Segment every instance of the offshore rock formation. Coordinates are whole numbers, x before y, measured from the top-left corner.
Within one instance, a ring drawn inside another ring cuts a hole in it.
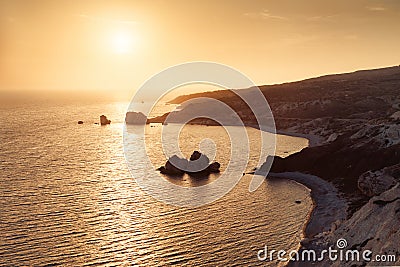
[[[126,124],[137,125],[142,125],[146,124],[147,120],[147,118],[143,113],[139,112],[127,112],[126,115],[125,120]]]
[[[108,118],[104,115],[101,115],[100,118],[100,124],[103,125],[107,125],[111,123],[111,120],[107,119]]]
[[[185,159],[179,158],[178,156],[174,155],[165,163],[165,166],[161,166],[158,170],[163,174],[174,175],[182,175],[184,174],[184,170],[187,166],[187,160]],[[175,166],[180,166],[178,167]]]
[[[216,162],[210,164],[209,158],[205,155],[197,151],[194,151],[191,156],[189,160],[182,158],[177,157],[179,156],[174,155],[166,162],[165,166],[161,166],[158,170],[163,174],[172,175],[183,175],[184,173],[193,174],[208,175],[211,173],[219,173],[220,163]]]

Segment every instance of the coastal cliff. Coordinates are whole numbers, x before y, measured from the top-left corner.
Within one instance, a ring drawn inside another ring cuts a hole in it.
[[[379,195],[372,198],[361,209],[354,213],[352,217],[338,226],[336,230],[329,233],[322,239],[325,245],[334,245],[338,239],[345,239],[347,242],[347,248],[357,249],[359,251],[370,249],[375,255],[394,255],[397,260],[390,262],[381,262],[383,266],[389,264],[398,266],[400,263],[400,254],[399,250],[400,230],[399,224],[400,218],[400,184],[397,185]],[[352,262],[337,262],[333,263],[327,262],[325,266],[375,266],[380,264],[374,261],[373,261],[368,263],[362,262],[355,264]]]
[[[398,115],[400,111],[400,66],[358,71],[350,73],[322,76],[301,81],[274,85],[258,86],[268,101],[273,114],[278,133],[303,136],[310,136],[319,137],[317,144],[285,158],[275,157],[271,172],[288,172],[299,171],[318,176],[334,184],[350,199],[349,208],[351,214],[367,202],[370,197],[359,190],[358,185],[359,176],[368,171],[376,171],[400,162],[400,119]],[[178,105],[192,99],[202,97],[213,98],[221,101],[230,106],[239,116],[245,125],[260,128],[249,106],[232,91],[228,90],[221,90],[180,96],[170,102]],[[205,118],[198,118],[189,122],[194,124],[217,125],[215,121]],[[150,119],[149,122],[163,122],[168,114]],[[196,104],[204,107],[207,102],[186,105],[188,109],[196,108]],[[184,107],[181,112],[186,112]]]
[[[338,238],[346,238],[352,247],[367,247],[375,253],[391,253],[400,256],[398,244],[400,224],[399,225],[400,195],[399,189],[400,173],[399,168],[400,154],[400,66],[379,69],[359,71],[351,73],[331,75],[290,83],[259,87],[268,101],[273,113],[278,132],[302,136],[316,136],[320,139],[317,144],[285,158],[275,157],[271,170],[274,173],[299,172],[320,177],[334,185],[347,203],[347,219],[339,218],[328,231],[322,231],[307,237],[307,242],[302,242],[302,249],[311,248],[322,248],[335,243]],[[175,99],[171,103],[180,104],[193,98],[206,97],[217,99],[225,103],[235,110],[245,125],[260,128],[250,108],[232,91],[223,90],[182,96]],[[196,124],[215,125],[215,121],[199,118],[190,122]],[[153,122],[162,122],[168,114],[161,117],[153,118]],[[372,264],[360,262],[360,266]],[[326,263],[327,267],[332,263]]]

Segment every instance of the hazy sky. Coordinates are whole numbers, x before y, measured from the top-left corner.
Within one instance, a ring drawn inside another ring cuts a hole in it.
[[[31,89],[60,90],[109,90],[113,92],[131,93],[152,75],[169,66],[189,61],[213,61],[230,65],[245,73],[258,84],[269,84],[296,80],[328,73],[335,73],[400,64],[400,0],[382,1],[359,0],[349,1],[281,1],[114,1],[36,1],[0,0],[0,90],[22,90]]]

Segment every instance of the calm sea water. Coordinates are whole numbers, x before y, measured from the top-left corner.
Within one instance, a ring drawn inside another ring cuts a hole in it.
[[[141,190],[127,169],[124,157],[122,137],[123,121],[127,103],[97,104],[30,104],[4,106],[0,107],[0,138],[0,266],[200,266],[275,266],[275,263],[258,262],[257,251],[267,246],[276,249],[296,249],[301,238],[302,230],[312,205],[308,189],[296,183],[285,180],[267,180],[255,193],[248,193],[248,187],[251,177],[246,175],[232,191],[221,199],[209,205],[193,209],[175,207],[159,202]],[[203,137],[212,138],[219,148],[216,158],[224,167],[228,159],[229,146],[224,145],[226,134],[222,127],[186,126],[182,134],[182,150],[188,153],[196,148],[197,139]],[[277,154],[283,156],[298,151],[307,145],[306,139],[283,136],[278,136]],[[158,148],[159,143],[154,140],[151,156],[156,166],[166,160]],[[94,124],[102,113],[112,120],[112,125],[102,127]],[[196,186],[198,182],[186,176],[172,182],[189,186]],[[148,128],[150,141],[161,130],[160,124]],[[251,158],[248,169],[256,168],[258,151]],[[247,129],[250,139],[259,133],[254,129]],[[84,120],[84,125],[78,125],[77,120]],[[302,204],[295,204],[295,200],[302,200]],[[210,180],[219,178],[213,175]]]

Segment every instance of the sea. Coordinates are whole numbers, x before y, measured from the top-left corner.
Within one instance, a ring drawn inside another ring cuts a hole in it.
[[[251,175],[244,175],[239,182],[228,194],[209,204],[193,208],[176,206],[161,202],[141,189],[135,179],[142,174],[129,171],[125,160],[123,142],[124,116],[129,104],[125,102],[77,102],[28,101],[0,105],[0,266],[276,266],[278,262],[260,261],[257,256],[258,251],[263,249],[288,250],[297,249],[313,204],[308,189],[302,185],[286,179],[266,179],[255,192],[248,192]],[[220,162],[223,171],[229,160],[230,152],[225,129],[220,126],[186,125],[182,130],[180,144],[185,155],[198,148],[198,141],[204,137],[211,138],[218,148],[214,159]],[[276,155],[285,157],[309,145],[306,139],[281,135],[277,135]],[[163,127],[160,123],[147,126],[151,157],[156,167],[166,160],[158,141],[152,137],[159,134]],[[164,178],[182,186],[200,186],[219,178],[217,174],[208,179],[196,180],[186,175],[178,179]],[[250,171],[257,166],[259,152],[255,149],[250,152],[250,161],[245,171]],[[113,122],[106,126],[97,125],[101,114],[105,115]],[[249,140],[255,140],[259,133],[257,129],[247,128]],[[162,114],[172,106],[164,105],[152,115]],[[128,127],[127,133],[133,141],[136,133]],[[78,124],[79,119],[85,123]]]

